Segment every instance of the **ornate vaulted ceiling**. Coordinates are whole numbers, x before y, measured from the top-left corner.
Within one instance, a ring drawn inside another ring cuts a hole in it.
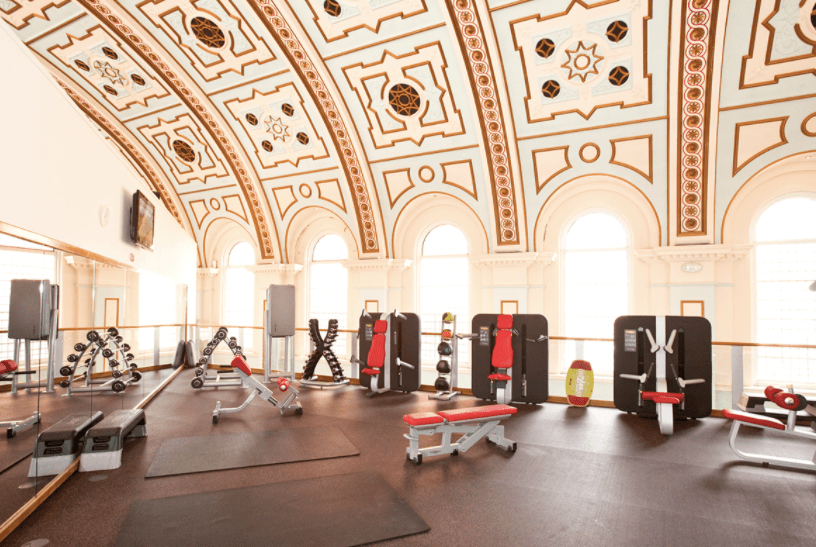
[[[293,218],[321,207],[349,226],[361,258],[393,257],[389,242],[403,208],[420,195],[447,194],[467,206],[483,222],[492,252],[535,250],[534,225],[550,196],[572,181],[597,174],[620,179],[635,188],[655,211],[663,243],[719,243],[719,228],[730,201],[745,182],[769,163],[816,148],[816,0],[520,0],[0,0],[0,13],[75,102],[113,140],[177,219],[196,239],[204,266],[209,228],[224,221],[244,227],[266,261],[287,262],[286,235]]]

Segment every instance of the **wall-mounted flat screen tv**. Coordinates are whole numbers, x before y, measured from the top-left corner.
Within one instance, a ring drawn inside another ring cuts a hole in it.
[[[151,203],[143,193],[137,190],[133,195],[133,199],[131,221],[131,236],[132,240],[136,245],[150,250],[153,246],[154,232],[155,206]]]

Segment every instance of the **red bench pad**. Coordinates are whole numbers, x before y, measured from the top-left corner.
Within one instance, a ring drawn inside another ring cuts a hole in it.
[[[9,359],[0,361],[0,374],[4,374],[14,372],[16,371],[18,367],[14,360]]]
[[[416,413],[403,416],[403,421],[413,426],[420,426],[425,425],[440,424],[444,422],[444,418],[436,413],[430,412],[424,412],[420,413]]]
[[[381,320],[377,320],[374,324],[374,335],[372,338],[372,343],[367,358],[367,366],[370,368],[382,368],[384,364],[385,354],[385,346],[386,338],[385,334],[387,331],[387,321]]]
[[[517,413],[517,409],[507,405],[489,405],[489,406],[466,408],[442,411],[437,414],[450,422],[454,422],[484,418],[490,418],[500,416],[505,416]]]
[[[501,374],[495,373],[497,374],[492,374],[488,376],[488,379],[492,380],[501,381],[510,381],[511,377],[509,375]]]
[[[381,370],[377,369],[369,368],[364,368],[361,372],[368,375],[373,376],[379,375]]]
[[[512,331],[507,330],[499,330],[496,335],[496,339],[491,362],[492,367],[503,369],[511,368],[513,364]]]
[[[764,427],[782,430],[786,429],[785,424],[778,420],[771,418],[745,412],[727,409],[723,409],[723,414],[726,418]]]
[[[659,403],[665,403],[678,404],[684,401],[684,394],[680,393],[662,392],[649,392],[643,391],[642,396],[643,400],[652,401]],[[674,399],[675,401],[664,400],[658,401],[657,398],[670,399]]]
[[[660,404],[668,403],[674,405],[680,404],[681,400],[679,398],[670,396],[659,396],[652,399],[655,403]]]
[[[230,364],[232,368],[237,369],[249,376],[253,375],[245,360],[240,355],[236,355]]]

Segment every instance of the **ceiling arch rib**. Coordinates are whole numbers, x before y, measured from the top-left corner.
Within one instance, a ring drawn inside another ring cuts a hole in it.
[[[141,56],[189,108],[224,156],[233,177],[237,181],[248,204],[263,260],[270,260],[281,256],[277,231],[263,188],[242,147],[234,144],[239,142],[228,124],[200,90],[149,32],[145,31],[124,9],[101,0],[78,0],[89,12],[102,22]]]
[[[488,167],[495,223],[496,247],[511,250],[526,250],[526,219],[522,185],[515,186],[514,180],[522,181],[517,162],[512,162],[510,150],[518,150],[514,143],[512,125],[506,123],[510,118],[502,107],[502,99],[498,89],[497,72],[491,60],[484,27],[474,0],[453,0],[446,2],[464,61],[466,65],[477,110],[476,114],[482,130],[481,142]]]
[[[130,156],[133,162],[139,166],[155,190],[159,192],[162,201],[179,224],[195,239],[194,233],[186,211],[172,185],[160,167],[156,164],[154,159],[138,140],[129,138],[130,131],[113,117],[104,115],[105,110],[96,101],[70,80],[61,78],[62,74],[56,73],[47,62],[42,62],[52,73],[57,82],[80,109],[119,144],[121,149]]]
[[[308,53],[299,37],[307,35],[301,28],[293,28],[288,21],[298,21],[295,16],[287,11],[287,19],[275,3],[269,0],[251,0],[252,6],[286,55],[312,97],[330,131],[332,139],[339,153],[342,166],[352,194],[361,238],[363,255],[387,256],[388,252],[380,206],[370,169],[355,128],[352,124],[346,124],[344,119],[351,119],[340,102],[332,98],[332,89],[327,84],[330,79],[322,76],[328,70],[323,66],[319,66],[311,59],[318,59],[318,55]]]

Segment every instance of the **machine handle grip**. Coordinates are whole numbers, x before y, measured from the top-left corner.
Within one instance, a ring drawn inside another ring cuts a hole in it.
[[[620,374],[619,377],[626,379],[636,380],[640,382],[641,383],[645,383],[648,378],[647,374],[645,372],[643,375],[637,376],[639,375],[624,374]]]
[[[656,342],[652,334],[649,329],[646,329],[646,333],[648,338],[651,345],[650,352],[652,353],[656,353],[660,348],[660,347]]]
[[[673,354],[673,350],[672,348],[675,337],[677,333],[676,329],[673,329],[670,335],[669,339],[664,347],[665,351],[670,354]]]
[[[474,339],[478,337],[478,333],[460,333],[462,334],[457,333],[455,336],[460,339],[466,339],[464,338]]]
[[[685,380],[681,378],[678,378],[678,384],[683,388],[684,388],[688,385],[702,384],[705,383],[705,379],[693,379]]]
[[[407,363],[403,361],[399,358],[397,358],[396,361],[397,366],[403,366],[411,369],[415,369],[415,366]]]
[[[397,309],[394,309],[393,314],[395,318],[402,319],[406,319],[406,317],[402,314],[399,313]]]

